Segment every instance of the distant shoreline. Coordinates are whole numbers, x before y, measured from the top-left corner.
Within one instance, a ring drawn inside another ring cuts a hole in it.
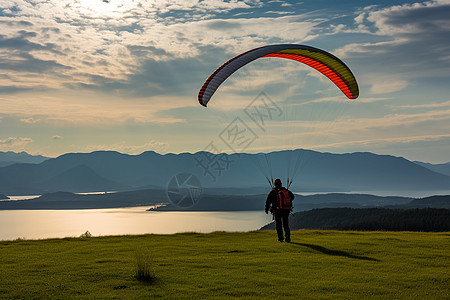
[[[0,201],[0,210],[60,210],[83,209],[102,209],[128,207],[162,205],[151,211],[252,211],[263,210],[266,197],[266,194],[248,195],[202,195],[196,204],[185,208],[171,205],[164,190],[148,189],[136,191],[101,194],[77,194],[66,192],[49,193],[36,198],[26,200]],[[444,208],[450,208],[450,196],[434,196],[422,198],[418,198],[391,196],[379,196],[363,194],[328,193],[327,194],[297,195],[294,201],[294,211],[297,212],[320,208],[338,208],[342,207],[353,208],[371,208],[375,207],[396,208],[421,208],[425,207]]]

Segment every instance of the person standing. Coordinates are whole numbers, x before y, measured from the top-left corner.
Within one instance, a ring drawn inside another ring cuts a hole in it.
[[[267,215],[269,211],[273,214],[275,221],[277,234],[278,236],[278,241],[282,242],[284,241],[289,242],[291,241],[290,237],[289,216],[292,210],[292,201],[295,197],[293,193],[284,187],[283,188],[281,180],[277,178],[274,182],[274,186],[272,190],[268,194],[265,204],[265,212]],[[284,236],[283,233],[283,228],[284,230]]]

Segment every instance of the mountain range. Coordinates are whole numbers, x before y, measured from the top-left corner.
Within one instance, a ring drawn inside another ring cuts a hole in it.
[[[232,189],[265,191],[268,187],[267,177],[281,177],[285,184],[288,170],[291,178],[298,165],[298,171],[291,187],[294,191],[338,192],[374,190],[450,190],[450,176],[438,172],[427,167],[400,157],[363,152],[342,154],[333,154],[299,149],[292,151],[282,151],[265,154],[261,153],[257,154],[238,153],[230,154],[214,154],[207,152],[172,154],[163,155],[152,151],[145,152],[139,155],[129,155],[111,151],[100,151],[89,153],[70,153],[36,163],[16,163],[0,168],[0,193],[7,195],[34,195],[57,191],[78,192],[135,190],[148,188],[155,189],[165,189],[172,177],[180,173],[189,173],[197,177],[203,187],[211,189],[222,190],[221,194],[231,194],[227,191]]]
[[[11,151],[5,152],[0,151],[0,167],[2,167],[10,165],[17,163],[40,163],[48,159],[50,158],[48,157],[47,157],[39,155],[31,155],[25,152],[16,153]]]

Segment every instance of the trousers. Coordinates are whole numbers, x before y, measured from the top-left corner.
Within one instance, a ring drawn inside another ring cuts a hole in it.
[[[290,210],[278,210],[274,212],[274,214],[276,229],[279,241],[283,241],[290,242],[290,235],[289,218]],[[284,238],[283,235],[283,228],[284,230]]]

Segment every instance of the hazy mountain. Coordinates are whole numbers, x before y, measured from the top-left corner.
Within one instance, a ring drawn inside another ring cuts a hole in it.
[[[127,187],[136,188],[147,186],[165,188],[174,175],[184,172],[192,173],[200,180],[203,187],[217,189],[254,189],[266,190],[268,186],[267,180],[261,170],[269,174],[267,166],[271,164],[273,177],[281,177],[285,183],[288,161],[290,161],[291,175],[296,164],[300,167],[292,187],[293,191],[334,191],[393,190],[450,190],[450,177],[433,171],[400,157],[367,153],[335,154],[303,150],[275,152],[268,154],[213,154],[205,152],[161,155],[151,151],[136,155],[128,155],[110,151],[101,151],[89,153],[71,153],[36,164],[16,164],[0,168],[0,192],[6,194],[22,194],[69,189],[78,192],[83,192],[108,188],[115,190],[122,190]],[[97,179],[84,180],[84,175]],[[88,166],[90,171],[85,168],[76,169],[80,166]]]
[[[1,152],[0,150],[0,167],[2,167],[13,164],[18,163],[33,163],[38,164],[50,158],[44,156],[38,155],[31,155],[25,152],[16,153],[11,151],[5,152]]]
[[[437,172],[445,175],[450,176],[450,162],[441,164],[433,164],[416,161],[414,161],[414,163],[427,168],[435,172]]]
[[[15,164],[0,169],[0,189],[3,193],[11,195],[31,195],[42,194],[50,192],[61,191],[81,192],[100,191],[124,190],[130,187],[121,183],[117,183],[109,179],[105,179],[90,168],[84,165],[77,165],[73,167],[65,168],[52,168],[42,164]]]
[[[70,192],[75,192],[82,191],[86,192],[105,191],[125,190],[130,188],[129,186],[106,179],[100,176],[90,168],[84,165],[79,165],[48,179],[40,184],[41,187],[46,190],[60,190]]]
[[[410,202],[407,206],[408,207],[420,208],[424,207],[437,208],[445,208],[450,209],[450,195],[441,195],[439,196],[432,196],[419,199],[416,199]]]

